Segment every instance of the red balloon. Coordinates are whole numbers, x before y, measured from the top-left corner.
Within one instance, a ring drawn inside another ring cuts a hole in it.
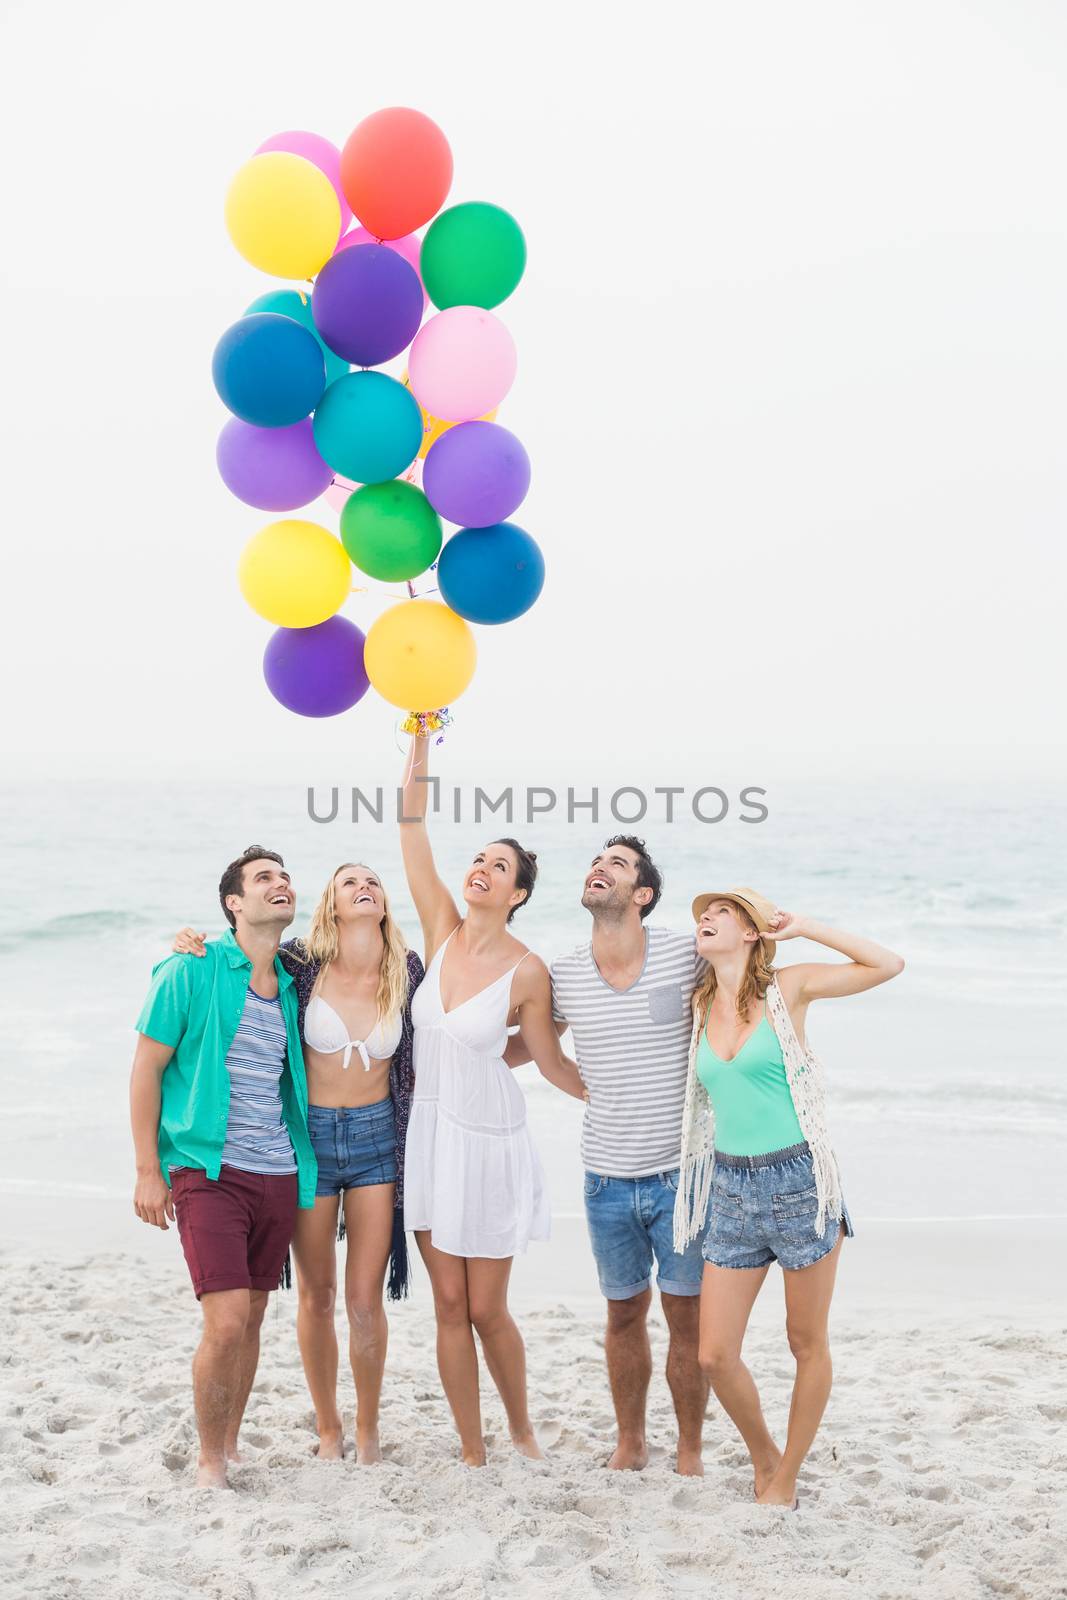
[[[383,241],[401,238],[429,221],[441,208],[452,184],[453,164],[451,150],[441,129],[423,113],[409,108],[395,107],[381,110],[365,118],[348,138],[341,155],[340,182],[353,213],[375,238]]]

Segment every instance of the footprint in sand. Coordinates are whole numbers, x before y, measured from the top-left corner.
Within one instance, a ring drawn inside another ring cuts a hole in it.
[[[60,1412],[49,1414],[46,1420],[46,1428],[50,1434],[62,1434],[73,1428],[77,1428],[83,1425],[83,1419],[76,1416],[69,1416]]]

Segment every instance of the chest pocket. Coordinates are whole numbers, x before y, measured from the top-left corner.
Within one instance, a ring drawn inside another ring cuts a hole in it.
[[[677,1023],[685,1019],[686,1011],[682,988],[677,984],[668,984],[653,988],[648,991],[648,1006],[650,1021],[659,1024]]]

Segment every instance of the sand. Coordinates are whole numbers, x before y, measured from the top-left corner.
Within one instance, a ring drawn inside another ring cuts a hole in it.
[[[528,1345],[532,1415],[548,1459],[532,1464],[514,1455],[488,1378],[483,1391],[490,1464],[480,1473],[462,1468],[435,1370],[433,1328],[426,1290],[393,1311],[382,1430],[386,1461],[375,1469],[315,1460],[311,1412],[295,1345],[292,1296],[274,1296],[265,1325],[261,1366],[244,1425],[245,1464],[233,1469],[233,1494],[198,1491],[192,1481],[196,1450],[188,1371],[199,1316],[179,1262],[149,1264],[137,1253],[110,1253],[75,1262],[5,1257],[0,1333],[0,1592],[25,1597],[163,1600],[186,1594],[233,1600],[309,1595],[410,1598],[567,1596],[792,1596],[795,1600],[1013,1597],[1040,1600],[1067,1595],[1067,1361],[1062,1328],[966,1315],[955,1322],[844,1307],[834,1321],[836,1384],[824,1426],[802,1478],[798,1513],[756,1507],[743,1449],[713,1400],[708,1410],[704,1481],[682,1480],[671,1469],[671,1411],[661,1371],[666,1337],[657,1313],[652,1327],[657,1370],[650,1405],[651,1464],[640,1475],[605,1472],[612,1432],[599,1309],[543,1302],[520,1313]],[[792,1373],[773,1302],[746,1346],[774,1430],[784,1422]],[[351,1431],[352,1380],[342,1371],[345,1416]]]

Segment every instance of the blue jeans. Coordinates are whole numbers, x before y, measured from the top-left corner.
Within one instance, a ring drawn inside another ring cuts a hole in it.
[[[674,1170],[632,1179],[602,1176],[588,1171],[585,1175],[585,1204],[590,1240],[597,1267],[601,1292],[609,1300],[629,1300],[650,1287],[654,1259],[657,1267],[657,1284],[660,1292],[680,1296],[697,1296],[700,1292],[703,1268],[699,1235],[680,1256],[673,1248],[673,1213],[679,1178],[678,1168]]]
[[[751,1158],[716,1154],[709,1210],[710,1218],[703,1245],[703,1258],[717,1267],[741,1269],[764,1268],[776,1259],[784,1269],[793,1270],[810,1267],[833,1249],[843,1228],[846,1237],[853,1237],[852,1222],[842,1201],[842,1218],[828,1218],[821,1233],[814,1230],[819,1206],[810,1148],[805,1143]]]
[[[321,1107],[313,1104],[308,1106],[308,1129],[318,1164],[317,1196],[336,1195],[349,1188],[395,1182],[396,1176],[394,1107],[391,1097],[371,1105],[348,1108]]]

